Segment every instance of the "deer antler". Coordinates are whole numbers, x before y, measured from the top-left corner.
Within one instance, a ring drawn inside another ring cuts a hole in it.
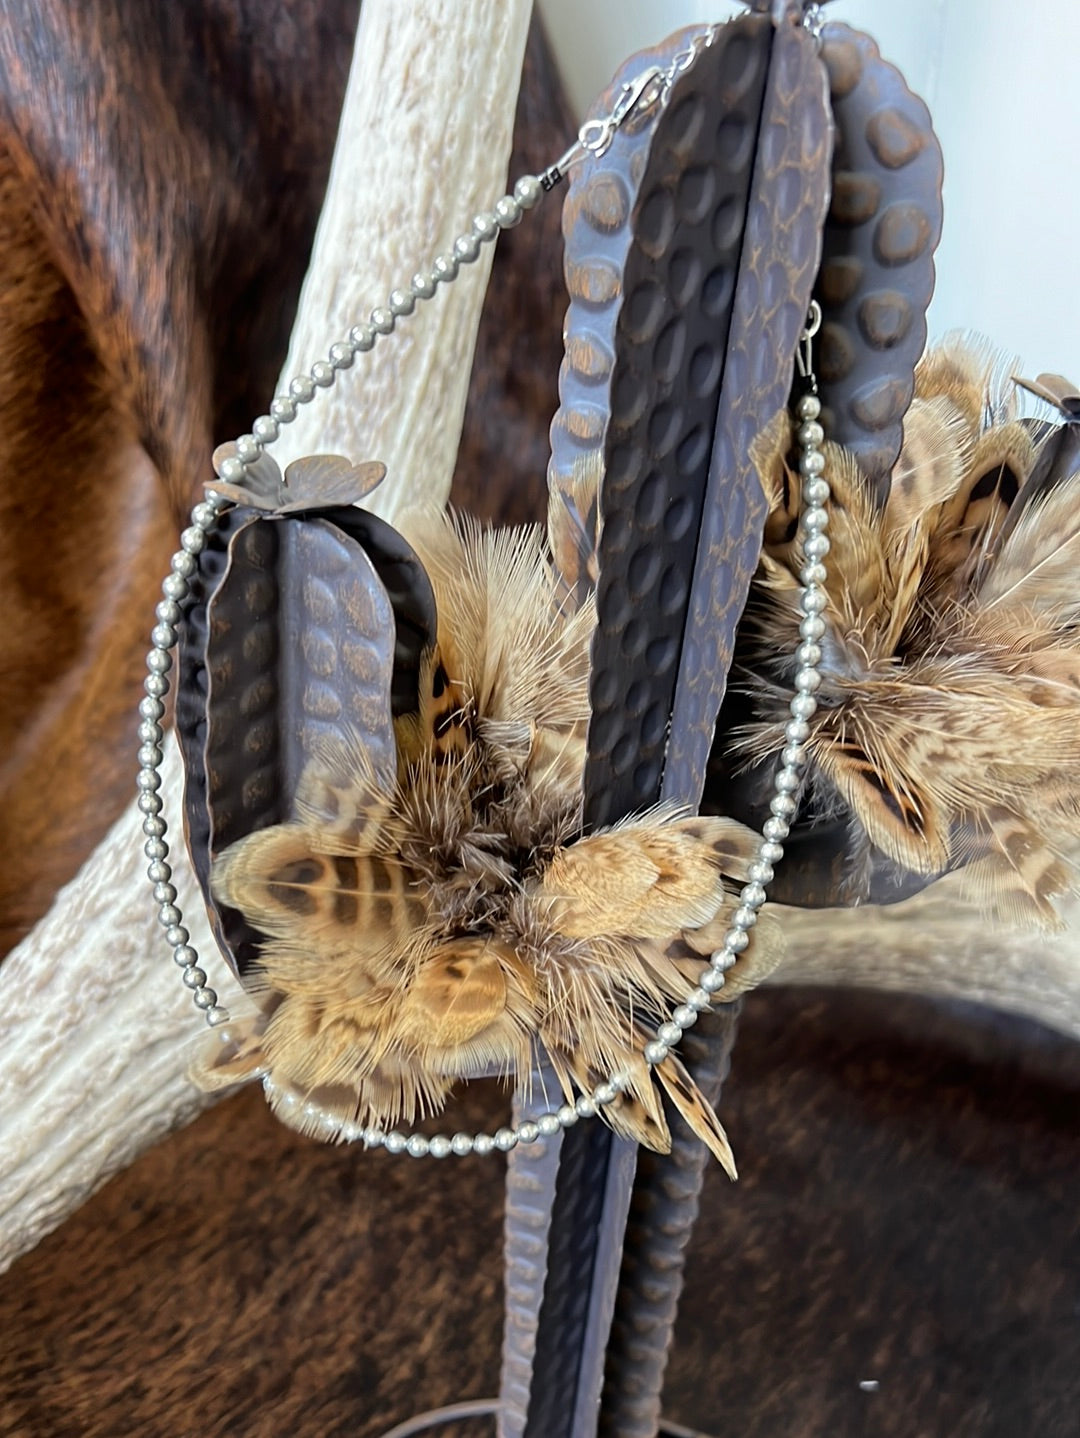
[[[111,1175],[166,1132],[192,1118],[207,1101],[186,1080],[189,1047],[201,1030],[154,918],[141,851],[140,815],[132,806],[0,972],[0,1270],[57,1225]],[[531,9],[530,0],[435,0],[422,7],[365,0],[325,207],[283,377],[285,385],[431,258],[502,192],[510,149],[514,111]],[[274,454],[282,463],[315,449],[383,460],[389,469],[382,514],[419,496],[439,505],[449,492],[491,251],[487,246],[448,302],[438,299],[422,308],[287,430]],[[186,922],[222,1002],[235,1004],[239,992],[220,966],[177,830],[181,804],[179,764],[171,751],[164,766],[162,794],[174,827],[171,860]]]

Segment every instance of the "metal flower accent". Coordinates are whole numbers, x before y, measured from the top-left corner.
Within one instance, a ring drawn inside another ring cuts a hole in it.
[[[377,461],[355,464],[347,458],[336,455],[317,455],[304,457],[289,464],[284,472],[270,455],[263,450],[256,461],[245,463],[240,458],[236,442],[230,441],[214,450],[213,462],[216,473],[221,477],[209,483],[207,489],[238,505],[275,513],[285,514],[359,503],[381,483],[386,473],[385,465]],[[243,482],[234,482],[229,477],[233,472],[232,465]]]

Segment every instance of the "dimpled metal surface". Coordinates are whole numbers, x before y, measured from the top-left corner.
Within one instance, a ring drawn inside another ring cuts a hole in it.
[[[190,581],[190,594],[178,632],[175,726],[184,768],[184,827],[186,843],[200,887],[209,908],[210,820],[207,797],[206,753],[208,677],[206,663],[208,634],[207,603],[225,576],[229,540],[251,511],[234,509],[223,514],[215,528],[209,531],[195,572]],[[226,944],[216,912],[209,910],[210,923],[218,943],[235,968],[230,947]],[[240,946],[253,944],[257,938],[253,930],[237,931],[233,941]]]
[[[698,1214],[703,1178],[711,1156],[664,1099],[672,1137],[672,1152],[665,1157],[642,1149],[632,1197],[618,1291],[606,1364],[599,1438],[655,1438],[659,1428],[663,1382],[682,1287],[686,1253]],[[729,1070],[741,1001],[736,1001],[702,1017],[679,1046],[698,1086],[711,1104],[717,1104]]]
[[[824,26],[822,55],[828,70],[837,137],[833,166],[833,197],[826,225],[822,265],[815,292],[824,314],[817,363],[826,435],[854,451],[884,500],[902,439],[902,421],[914,391],[914,368],[926,345],[926,313],[934,288],[933,254],[941,234],[943,161],[926,105],[911,93],[899,71],[882,59],[874,40],[840,23]]]
[[[783,23],[776,32],[752,195],[740,265],[706,497],[671,723],[671,735],[664,773],[663,796],[696,806],[701,798],[708,759],[739,622],[761,546],[766,504],[749,451],[753,439],[785,404],[791,387],[796,345],[807,314],[821,252],[821,232],[828,200],[832,135],[824,71],[811,36],[800,27]]]
[[[224,571],[206,599],[188,615],[184,665],[194,683],[189,693],[205,692],[205,722],[197,714],[197,704],[186,705],[183,720],[188,754],[202,737],[202,766],[189,764],[185,804],[189,841],[215,933],[229,962],[241,976],[255,959],[258,937],[234,910],[217,904],[207,880],[212,857],[246,834],[288,818],[300,774],[322,743],[355,733],[375,767],[393,767],[394,753],[390,704],[395,628],[391,602],[370,559],[358,542],[326,518],[265,517],[238,510]],[[213,546],[204,582],[208,590],[221,566],[219,547]],[[197,643],[205,635],[202,664],[198,662]]]
[[[621,133],[601,163],[585,167],[568,194],[565,216],[567,282],[572,294],[561,386],[562,403],[552,427],[551,482],[556,489],[580,452],[604,444],[605,473],[601,495],[597,632],[593,642],[586,820],[598,827],[657,801],[684,623],[697,545],[764,92],[772,27],[766,17],[746,17],[720,28],[714,43],[680,81],[651,135]],[[651,61],[664,65],[693,32],[682,33],[623,67],[616,85]]]

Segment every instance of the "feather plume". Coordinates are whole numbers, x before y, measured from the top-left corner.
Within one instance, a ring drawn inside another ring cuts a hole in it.
[[[486,1072],[527,1074],[534,1044],[545,1046],[566,1100],[616,1074],[622,1089],[603,1115],[615,1130],[663,1152],[671,1146],[661,1089],[732,1175],[731,1150],[714,1113],[674,1056],[653,1073],[640,1056],[649,1030],[688,996],[707,957],[721,942],[758,839],[735,821],[659,809],[587,836],[580,834],[590,645],[595,618],[591,591],[571,597],[568,571],[551,558],[540,529],[488,531],[466,520],[416,513],[401,525],[431,578],[439,616],[437,643],[422,665],[419,710],[397,720],[395,772],[375,771],[362,747],[347,735],[320,750],[301,779],[290,821],[249,835],[216,857],[213,890],[265,936],[253,982],[263,1009],[208,1056],[198,1076],[211,1087],[253,1074],[267,1077],[271,1100],[285,1121],[325,1138],[350,1127],[411,1122],[442,1107],[455,1081]],[[768,917],[730,974],[732,995],[765,975],[780,957],[779,929]]]
[[[1039,458],[1031,427],[1020,420],[1005,380],[1010,368],[984,346],[953,339],[922,361],[888,501],[878,510],[854,458],[832,445],[823,447],[832,491],[819,703],[808,742],[811,798],[819,813],[850,815],[857,845],[869,843],[903,869],[929,876],[966,863],[979,898],[1011,922],[1056,924],[1053,900],[1074,881],[1058,850],[1080,831],[1080,601],[1075,580],[1080,553],[1080,475],[1029,488]],[[755,762],[781,749],[799,624],[798,573],[804,562],[795,538],[799,490],[790,475],[779,485],[776,471],[786,463],[786,450],[773,442],[754,453],[772,509],[761,563],[751,593],[741,659],[756,716],[735,739],[737,750]]]

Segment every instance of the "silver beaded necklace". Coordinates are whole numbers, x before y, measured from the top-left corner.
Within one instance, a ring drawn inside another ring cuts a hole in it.
[[[800,337],[797,359],[805,390],[796,407],[802,498],[799,533],[804,558],[794,692],[763,836],[722,946],[699,973],[696,986],[642,1049],[648,1066],[660,1065],[725,984],[725,974],[747,947],[798,807],[811,720],[816,710],[824,621],[829,487],[821,448],[824,438],[810,349],[822,319],[815,301]],[[218,477],[230,484],[243,484],[255,462],[305,406],[404,318],[478,257],[482,246],[517,224],[584,156],[602,157],[625,121],[663,110],[677,80],[713,42],[718,27],[712,25],[696,34],[666,67],[650,66],[624,85],[609,115],[587,121],[566,153],[539,175],[525,175],[443,253],[349,331],[347,339],[331,344],[328,356],[291,381],[286,394],[279,395],[217,464]],[[209,1026],[227,1042],[229,1015],[210,986],[177,903],[161,796],[162,725],[179,625],[199,557],[227,501],[212,491],[194,508],[161,589],[140,710],[137,784],[149,877],[160,923],[184,983]],[[628,1080],[614,1073],[586,1095],[493,1134],[427,1135],[331,1122],[313,1108],[308,1118],[332,1126],[335,1138],[421,1158],[504,1152],[566,1129],[614,1101]],[[263,1088],[283,1106],[302,1104],[293,1096],[278,1093],[268,1075]]]

